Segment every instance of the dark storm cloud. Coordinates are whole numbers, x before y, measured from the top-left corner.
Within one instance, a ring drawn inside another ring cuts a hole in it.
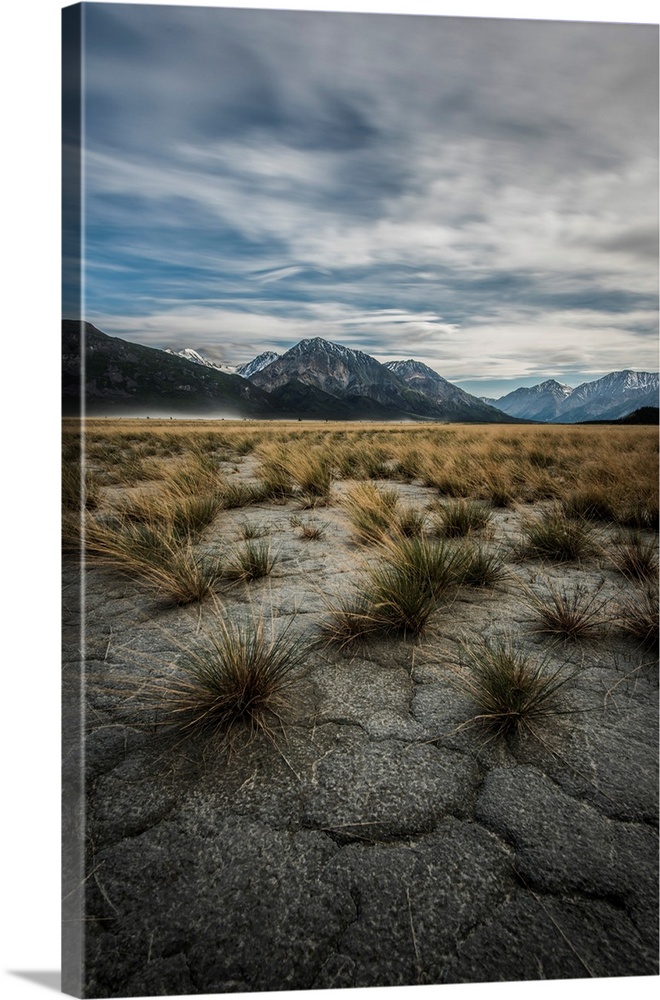
[[[634,25],[601,25],[110,5],[87,7],[88,201],[91,309],[108,328],[152,342],[187,342],[286,348],[301,336],[318,333],[386,357],[398,356],[412,343],[445,374],[522,374],[542,364],[537,345],[545,344],[549,365],[568,365],[567,344],[580,342],[578,364],[649,368],[652,351],[640,349],[639,335],[656,328],[655,205],[657,198],[657,42],[655,29]]]

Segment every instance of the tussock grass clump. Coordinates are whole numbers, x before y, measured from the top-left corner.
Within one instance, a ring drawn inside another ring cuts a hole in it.
[[[613,523],[616,519],[616,512],[610,497],[611,491],[597,485],[591,485],[571,492],[561,500],[562,509],[566,517],[606,523]]]
[[[260,481],[263,497],[277,502],[285,500],[293,495],[293,481],[285,458],[270,455],[263,459],[257,474]]]
[[[507,571],[502,558],[500,554],[483,546],[467,544],[462,549],[462,565],[458,582],[464,586],[479,588],[491,587],[507,577]]]
[[[523,553],[530,556],[561,562],[579,560],[592,554],[595,550],[588,525],[582,520],[569,518],[557,507],[538,517],[530,518],[523,522],[521,528],[524,540],[522,548]]]
[[[172,535],[181,540],[192,540],[209,524],[213,521],[221,507],[220,495],[214,492],[194,494],[180,489],[176,484],[169,484],[165,490],[144,492],[117,504],[116,511],[121,520],[126,523],[144,524],[147,530],[157,528],[166,534]]]
[[[164,531],[161,524],[150,525],[140,522],[123,521],[113,525],[90,520],[86,527],[86,550],[89,557],[98,563],[110,566],[137,580],[145,582],[171,603],[183,605],[202,600],[212,594],[222,574],[220,563],[196,552],[189,541],[184,543],[177,537]]]
[[[464,547],[424,537],[396,538],[384,541],[380,548],[384,563],[403,577],[427,591],[436,598],[463,581],[466,567],[466,551]],[[377,566],[368,571],[372,576],[379,571]]]
[[[456,500],[438,507],[434,526],[437,534],[449,538],[466,537],[474,533],[482,531],[489,527],[492,522],[492,511],[482,504],[476,501]]]
[[[178,537],[194,539],[206,527],[213,522],[221,506],[219,494],[214,493],[195,496],[184,497],[180,499],[174,498],[170,510],[170,517],[173,531]]]
[[[388,533],[395,521],[399,500],[397,488],[381,489],[369,481],[358,483],[349,490],[341,500],[341,504],[346,511],[358,541],[363,544],[371,544],[379,542]]]
[[[629,500],[623,505],[617,520],[621,526],[640,530],[658,531],[659,517],[658,501],[657,497],[640,497],[632,501]]]
[[[238,456],[242,457],[252,452],[255,446],[255,441],[251,438],[246,438],[236,441],[233,445],[233,449]]]
[[[394,524],[395,533],[397,533],[404,537],[417,537],[422,535],[424,531],[426,523],[426,515],[421,511],[412,507],[401,508],[397,513]]]
[[[328,603],[325,614],[319,624],[319,630],[322,640],[341,649],[361,643],[377,637],[383,632],[383,622],[375,611],[368,595],[340,595]]]
[[[79,559],[82,553],[83,541],[83,522],[85,519],[85,512],[80,510],[76,511],[70,510],[63,508],[61,522],[61,544],[62,554],[66,556],[77,556]]]
[[[637,532],[632,532],[626,537],[619,538],[614,544],[613,561],[620,572],[633,581],[644,581],[656,579],[658,572],[658,547],[656,542],[647,541]]]
[[[218,491],[220,483],[214,461],[208,454],[196,453],[181,464],[173,468],[168,478],[168,485],[172,490],[180,495],[196,496],[200,494],[212,494]]]
[[[265,499],[268,494],[263,486],[259,484],[226,481],[221,485],[219,493],[221,504],[224,509],[235,509],[245,507]]]
[[[278,634],[272,624],[269,632],[261,619],[252,619],[244,624],[230,623],[218,615],[211,628],[207,627],[202,641],[184,655],[178,666],[179,674],[156,681],[150,693],[156,696],[156,707],[165,710],[167,721],[185,735],[200,735],[230,749],[250,743],[261,733],[273,742],[279,730],[284,731],[284,715],[292,704],[291,694],[302,659],[301,650],[305,647],[290,633],[290,625]]]
[[[657,583],[642,587],[638,592],[631,594],[619,602],[614,617],[615,624],[626,634],[637,641],[643,647],[657,648],[659,643],[659,596]]]
[[[265,525],[255,522],[242,522],[239,528],[240,534],[243,540],[248,540],[261,538],[269,533],[269,529]]]
[[[328,641],[343,646],[369,638],[395,636],[405,638],[417,638],[425,633],[442,597],[463,578],[464,566],[464,555],[461,549],[426,538],[414,537],[388,540],[380,547],[381,561],[367,569],[357,597],[342,597],[328,609],[320,630]]]
[[[581,584],[570,586],[563,585],[558,587],[547,586],[544,594],[531,592],[527,595],[528,606],[535,617],[531,627],[535,633],[552,639],[576,642],[595,638],[606,628],[611,618],[607,601],[601,598],[599,589],[591,591]]]
[[[276,560],[271,550],[270,541],[261,541],[247,540],[244,546],[236,549],[230,558],[225,571],[227,579],[245,582],[249,582],[270,575]]]
[[[494,474],[487,477],[485,481],[479,488],[481,497],[488,502],[495,508],[508,508],[513,504],[516,498],[515,492],[509,480],[504,477],[500,477]]]
[[[369,479],[385,479],[389,477],[391,471],[389,463],[389,451],[376,445],[371,444],[369,445],[364,445],[359,449],[358,454],[359,463],[364,475]]]
[[[299,537],[304,540],[319,540],[323,538],[325,534],[325,530],[324,526],[315,522],[308,521],[300,525]]]
[[[562,714],[561,693],[575,675],[560,668],[550,672],[546,660],[537,660],[514,648],[509,639],[500,637],[493,639],[485,639],[461,647],[462,671],[455,675],[457,685],[475,705],[477,712],[466,724],[478,724],[490,733],[492,737],[507,739],[527,732],[535,735],[535,727],[554,715]]]
[[[423,457],[420,451],[416,449],[406,449],[399,454],[393,469],[393,474],[405,482],[409,482],[419,477],[423,468]]]
[[[332,480],[332,462],[325,453],[315,452],[308,454],[297,452],[287,463],[287,470],[291,478],[299,489],[302,502],[305,507],[314,507],[329,502]]]

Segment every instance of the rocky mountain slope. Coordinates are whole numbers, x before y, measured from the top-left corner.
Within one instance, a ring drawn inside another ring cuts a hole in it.
[[[272,351],[268,351],[259,355],[251,361],[237,366],[235,372],[248,380],[250,378],[277,359],[279,355]]]
[[[251,382],[268,392],[280,390],[293,380],[316,388],[356,407],[377,413],[381,411],[390,415],[409,415],[434,419],[499,421],[503,418],[492,408],[447,382],[435,372],[418,362],[403,362],[402,374],[391,364],[383,365],[367,354],[318,338],[304,340],[249,377]]]
[[[617,419],[643,406],[658,406],[659,373],[625,371],[611,373],[593,382],[584,383],[574,389],[562,408],[562,419],[567,419],[573,422],[594,418],[605,419]]]
[[[492,420],[491,406],[485,405],[483,401],[452,384],[428,366],[416,360],[411,359],[404,361],[386,363],[385,367],[393,372],[411,388],[421,393],[438,405],[449,411],[464,412],[466,407],[474,414],[473,419],[482,420]]]
[[[525,419],[553,422],[577,422],[596,419],[613,420],[623,417],[637,409],[647,406],[658,407],[659,373],[624,371],[610,373],[597,380],[584,383],[573,389],[551,379],[533,387],[516,389],[497,400],[490,401],[493,406],[511,415]]]

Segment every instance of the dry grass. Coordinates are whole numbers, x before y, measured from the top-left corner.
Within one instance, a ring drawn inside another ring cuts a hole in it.
[[[270,529],[266,525],[255,522],[246,522],[241,523],[239,526],[239,531],[242,539],[245,540],[259,539],[269,534]]]
[[[261,501],[267,497],[267,493],[264,487],[260,484],[226,481],[221,484],[219,489],[219,493],[221,504],[224,509],[231,509],[242,508]]]
[[[646,540],[637,532],[632,532],[627,536],[621,537],[614,542],[612,559],[615,565],[622,574],[632,581],[652,581],[658,576],[658,548],[657,541]]]
[[[315,522],[308,521],[300,525],[299,536],[300,538],[307,541],[315,541],[323,539],[325,536],[325,529],[323,525]]]
[[[657,582],[642,587],[619,601],[614,617],[614,621],[624,634],[635,640],[640,646],[657,650],[659,639],[659,598]]]
[[[437,534],[443,537],[450,538],[466,537],[484,531],[492,525],[492,511],[479,502],[475,501],[457,500],[444,503],[437,507],[437,511],[434,521],[434,528]]]
[[[385,535],[389,533],[395,523],[398,512],[399,494],[395,488],[380,488],[368,481],[357,483],[344,495],[340,501],[350,520],[356,539],[362,544],[373,544],[381,541]]]
[[[408,538],[417,537],[423,535],[426,525],[427,519],[425,513],[411,506],[403,508],[399,508],[396,515],[393,527],[393,535],[397,534]]]
[[[222,575],[222,568],[218,561],[197,553],[189,541],[182,542],[180,538],[165,532],[160,524],[148,524],[143,522],[121,521],[109,524],[89,519],[86,525],[85,539],[87,556],[91,561],[111,567],[137,580],[144,582],[171,603],[183,605],[203,600],[212,594]]]
[[[548,583],[543,593],[529,592],[527,596],[527,603],[533,615],[531,627],[532,631],[550,639],[573,642],[596,639],[610,623],[611,617],[608,607],[608,602],[601,597],[599,588],[593,590],[579,584],[554,587]]]
[[[442,599],[461,583],[465,572],[465,554],[462,548],[422,537],[405,538],[399,537],[384,542],[379,548],[380,559],[376,564],[367,566],[357,594],[340,597],[329,605],[321,624],[321,632],[325,640],[341,647],[370,638],[381,637],[417,638],[425,634]]]
[[[315,507],[329,503],[333,476],[332,471],[332,463],[325,450],[314,450],[309,452],[299,449],[288,457],[286,467],[289,475],[299,490],[298,495],[304,507]]]
[[[285,421],[179,421],[139,420],[92,419],[85,421],[85,450],[91,470],[124,482],[142,481],[145,460],[154,459],[243,456],[254,452],[261,458],[263,478],[273,495],[286,496],[295,488],[287,462],[292,454],[331,454],[336,474],[345,478],[394,477],[406,482],[416,478],[450,497],[485,500],[498,507],[552,497],[565,506],[565,513],[634,527],[658,529],[658,451],[657,428],[626,426],[479,426],[419,424],[365,424]],[[80,434],[80,421],[64,421],[64,454],[75,456]]]
[[[268,576],[272,571],[276,558],[272,553],[270,541],[247,540],[244,545],[238,548],[230,555],[224,574],[227,579],[242,582],[250,582]]]
[[[217,614],[211,626],[206,625],[201,641],[188,650],[177,665],[177,673],[154,681],[147,693],[157,709],[164,711],[166,721],[184,735],[198,735],[232,749],[249,743],[261,734],[272,740],[284,729],[285,715],[292,705],[291,695],[302,657],[302,646],[291,633],[291,621],[283,631],[277,632],[272,624],[267,630],[263,617],[254,616],[243,624],[234,623]]]
[[[560,562],[580,560],[594,553],[595,548],[589,527],[585,521],[567,517],[558,506],[539,516],[530,517],[523,521],[521,528],[524,540],[521,549],[523,555]]]
[[[507,739],[527,733],[536,735],[539,727],[550,718],[567,710],[562,706],[561,695],[575,674],[564,669],[548,670],[546,659],[538,660],[515,648],[509,639],[499,637],[461,645],[462,669],[454,675],[457,686],[475,705],[476,713],[465,724],[478,725],[494,738]]]
[[[457,582],[464,586],[479,588],[485,588],[494,586],[501,581],[507,578],[508,572],[501,554],[496,550],[492,550],[482,545],[466,544],[462,548],[462,564],[460,576]]]

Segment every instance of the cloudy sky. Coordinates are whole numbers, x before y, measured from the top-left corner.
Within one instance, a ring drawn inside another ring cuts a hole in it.
[[[617,369],[658,370],[658,125],[657,26],[113,5],[85,6],[85,65],[86,317],[105,332],[156,347],[192,348],[235,365],[269,348],[282,353],[303,337],[322,336],[387,360],[416,357],[473,393],[493,396],[552,377],[574,385]]]

